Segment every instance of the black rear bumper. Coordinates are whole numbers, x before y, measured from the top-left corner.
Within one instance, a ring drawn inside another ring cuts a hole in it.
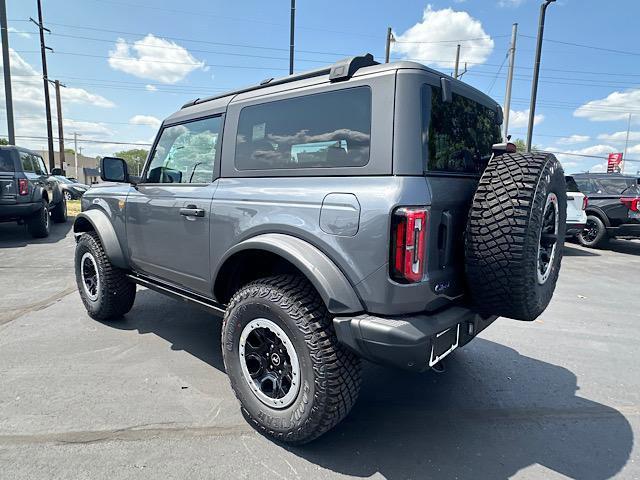
[[[607,233],[612,236],[619,237],[629,237],[640,238],[640,223],[630,223],[628,224],[623,224],[619,226],[615,227],[607,227]]]
[[[0,221],[5,221],[28,217],[37,212],[42,206],[41,202],[10,203],[4,203],[0,202]]]
[[[423,371],[429,368],[429,363],[433,341],[437,334],[449,328],[460,326],[458,347],[467,343],[497,318],[496,316],[484,317],[464,307],[454,306],[438,312],[395,317],[380,317],[364,314],[353,317],[336,317],[333,321],[338,340],[362,357],[374,362],[416,371]]]
[[[576,235],[586,228],[586,224],[584,223],[579,223],[567,222],[566,229],[566,236],[568,237]]]

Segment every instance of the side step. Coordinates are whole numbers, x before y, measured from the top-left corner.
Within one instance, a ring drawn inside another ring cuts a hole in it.
[[[166,283],[160,282],[154,279],[136,274],[127,274],[128,278],[135,283],[182,301],[195,305],[222,316],[226,310],[226,306],[218,303],[213,300],[203,296]]]

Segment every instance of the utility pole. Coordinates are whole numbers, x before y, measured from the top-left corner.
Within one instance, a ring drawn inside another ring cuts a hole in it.
[[[59,80],[55,80],[54,82],[56,93],[56,100],[58,128],[59,146],[60,169],[65,170],[64,166],[65,160],[64,144],[63,127],[63,122],[61,102],[61,96],[60,87],[66,87],[66,85],[60,83]]]
[[[45,45],[44,36],[44,31],[50,32],[51,31],[43,26],[41,0],[37,0],[38,16],[38,23],[30,17],[30,21],[34,23],[38,26],[40,35],[40,40],[42,63],[43,82],[44,88],[45,104],[47,128],[48,152],[50,169],[55,168],[55,162],[53,146],[53,139],[51,115],[51,110],[49,92],[48,77],[46,59],[46,49],[53,50]]]
[[[78,180],[78,153],[77,136],[78,136],[77,132],[74,132],[74,155],[75,175],[75,179]]]
[[[461,46],[459,43],[457,46],[455,62],[454,74],[454,78],[457,79],[458,78],[459,64],[460,54]]]
[[[537,92],[541,55],[544,30],[544,26],[547,7],[557,0],[545,0],[540,9],[537,42],[534,67],[529,115],[527,139],[527,152],[531,151],[535,115],[535,111],[537,96]]]
[[[628,145],[631,125],[632,113],[628,113],[628,126],[626,135],[625,146],[623,156],[623,163],[623,173],[624,171],[624,167],[627,154]]]
[[[289,70],[289,74],[292,75],[294,71],[294,49],[295,41],[294,43],[295,21],[295,0],[291,0],[290,26],[290,55]]]
[[[509,51],[509,65],[505,95],[504,112],[504,137],[506,142],[508,133],[512,87],[514,69],[517,33],[518,24],[514,23],[512,27],[512,32],[511,43]]]
[[[392,28],[388,26],[387,31],[386,41],[385,56],[385,63],[389,63],[390,59],[391,42],[395,41],[395,38],[393,37]]]
[[[9,43],[8,36],[8,30],[6,8],[5,0],[0,0],[0,21],[2,48],[4,81],[5,91],[5,98],[7,118],[8,138],[9,144],[15,145],[15,131],[13,113],[12,91],[10,71]]]

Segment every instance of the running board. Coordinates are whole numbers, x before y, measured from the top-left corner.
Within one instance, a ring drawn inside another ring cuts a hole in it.
[[[192,292],[186,291],[175,286],[160,282],[147,277],[133,274],[127,274],[127,278],[139,285],[143,286],[174,298],[180,300],[187,302],[214,312],[223,316],[226,310],[226,306],[218,303],[213,300]]]

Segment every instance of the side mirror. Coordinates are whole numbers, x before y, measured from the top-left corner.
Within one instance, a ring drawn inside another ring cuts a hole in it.
[[[53,168],[51,172],[51,175],[58,176],[64,176],[64,171],[60,168]]]
[[[100,161],[100,176],[102,180],[110,182],[130,182],[127,163],[122,158],[112,157],[103,157]]]

